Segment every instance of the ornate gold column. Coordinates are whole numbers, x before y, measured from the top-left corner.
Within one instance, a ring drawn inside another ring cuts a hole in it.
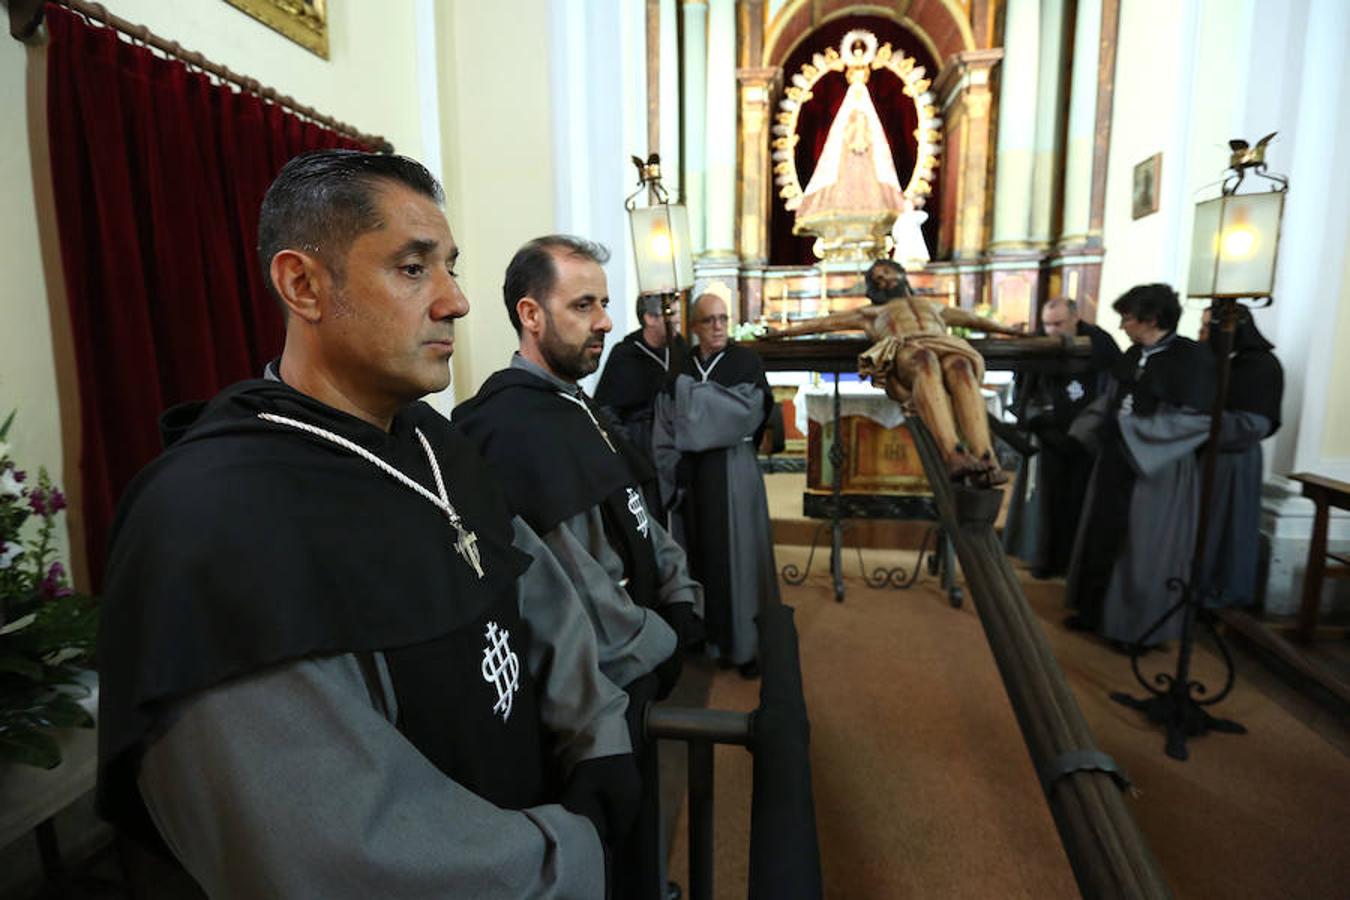
[[[778,67],[750,67],[737,70],[739,110],[738,170],[740,174],[737,194],[736,247],[741,261],[740,321],[752,321],[759,316],[762,306],[763,269],[768,259],[768,225],[770,213],[772,175],[770,166],[769,135],[773,117],[773,103],[781,82],[782,72]]]
[[[938,258],[951,258],[956,264],[959,303],[964,307],[973,306],[983,300],[984,276],[981,266],[989,240],[992,212],[989,174],[994,145],[991,113],[993,96],[991,85],[992,68],[1004,57],[1001,48],[960,52],[951,57],[933,86],[943,117],[944,161],[938,172],[942,180]]]

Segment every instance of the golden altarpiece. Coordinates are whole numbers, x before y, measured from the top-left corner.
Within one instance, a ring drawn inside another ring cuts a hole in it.
[[[1105,165],[1119,0],[1086,0],[1051,13],[1034,10],[1029,32],[1026,6],[1001,0],[895,0],[867,3],[832,0],[737,0],[735,17],[736,81],[735,260],[712,250],[696,263],[697,289],[725,290],[742,323],[781,323],[865,305],[862,273],[871,259],[889,255],[904,263],[917,292],[949,304],[985,310],[1004,322],[1036,324],[1040,305],[1052,295],[1076,299],[1087,320],[1094,320],[1100,272]],[[851,161],[865,166],[878,195],[860,205],[887,209],[869,221],[849,221],[836,204]],[[1003,63],[1020,50],[1023,65],[1029,51],[1034,76],[1004,86]],[[1018,146],[1013,137],[1035,119],[1034,146]],[[879,471],[864,479],[869,489],[884,489],[891,478]],[[713,10],[717,0],[683,0],[682,9]],[[899,464],[910,455],[905,447],[878,447]],[[916,486],[910,461],[906,476],[893,479],[901,491]],[[1074,192],[1088,200],[1069,212],[1064,199]],[[1019,124],[1000,139],[1000,114]],[[1020,209],[1015,197],[1031,196],[1037,210]],[[1000,195],[999,180],[1027,188]],[[1035,234],[1037,216],[1051,226]]]

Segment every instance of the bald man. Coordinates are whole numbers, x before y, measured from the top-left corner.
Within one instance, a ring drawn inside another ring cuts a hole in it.
[[[729,317],[726,302],[715,293],[703,293],[692,306],[691,326],[698,343],[675,381],[673,392],[659,398],[653,438],[664,495],[673,507],[674,527],[688,551],[691,574],[703,584],[709,648],[724,664],[736,666],[746,678],[758,675],[758,639],[755,617],[762,605],[780,601],[766,496],[756,451],[774,401],[758,354],[729,340]]]
[[[1048,336],[1090,338],[1092,345],[1091,372],[1070,374],[1034,371],[1018,375],[1012,408],[1023,428],[1031,433],[1039,450],[1034,463],[1028,458],[1020,467],[1003,537],[1009,552],[1027,561],[1034,576],[1042,579],[1066,574],[1094,457],[1067,435],[1073,420],[1105,390],[1111,370],[1122,354],[1114,339],[1101,328],[1081,320],[1075,300],[1055,297],[1044,304],[1040,316],[1041,330]]]

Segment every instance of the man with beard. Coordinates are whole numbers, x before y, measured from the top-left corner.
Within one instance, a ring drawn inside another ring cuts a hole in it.
[[[259,225],[260,267],[287,315],[284,351],[261,377],[165,415],[172,446],[134,480],[120,505],[101,602],[99,808],[125,832],[169,850],[212,897],[599,897],[606,889],[604,848],[635,815],[639,786],[624,720],[625,698],[599,673],[594,638],[568,578],[527,525],[512,516],[476,450],[419,397],[449,384],[455,320],[469,311],[453,270],[459,252],[442,211],[440,186],[421,165],[404,157],[336,150],[308,153],[287,162],[263,199]]]
[[[704,587],[710,647],[724,664],[737,666],[744,677],[757,677],[758,636],[755,618],[762,606],[780,601],[767,500],[756,450],[774,403],[758,354],[728,341],[728,309],[720,296],[708,292],[697,299],[692,308],[692,326],[699,343],[682,368],[670,395],[660,398],[654,436],[664,500],[674,504],[675,527],[689,553],[691,571]]]
[[[862,329],[876,342],[859,357],[858,370],[911,413],[920,417],[937,442],[952,481],[978,487],[990,487],[1007,481],[993,452],[981,386],[984,370],[983,358],[965,340],[948,334],[947,326],[965,327],[988,333],[1020,336],[1022,332],[956,307],[948,306],[914,296],[901,265],[891,260],[881,258],[872,263],[865,276],[871,306],[825,316],[769,334],[770,338]]]
[[[595,400],[614,416],[631,443],[648,458],[652,459],[652,415],[656,397],[674,375],[687,367],[689,351],[684,339],[672,327],[669,333],[659,297],[642,296],[637,299],[636,310],[641,327],[633,331],[611,350],[596,389]]]
[[[1018,375],[1013,409],[1023,428],[1035,436],[1038,452],[1020,465],[1003,539],[1008,550],[1026,560],[1036,578],[1051,578],[1067,572],[1093,459],[1067,432],[1075,417],[1102,392],[1109,380],[1109,372],[1122,355],[1114,339],[1101,328],[1080,320],[1075,301],[1056,297],[1041,307],[1041,330],[1048,336],[1089,337],[1092,345],[1091,372],[1068,374],[1033,372]]]
[[[503,290],[507,312],[520,341],[509,367],[490,376],[475,397],[454,409],[453,420],[476,445],[506,488],[511,505],[542,538],[578,590],[595,630],[601,671],[629,694],[629,727],[645,785],[638,823],[617,850],[614,896],[642,900],[663,897],[664,848],[660,838],[659,789],[655,743],[642,740],[642,716],[648,703],[666,696],[680,673],[680,647],[702,638],[700,586],[689,577],[684,553],[647,508],[643,487],[653,476],[651,463],[633,448],[576,382],[596,369],[609,329],[607,280],[601,264],[609,258],[605,248],[574,237],[554,235],[530,241],[516,253],[507,268]]]
[[[1204,347],[1175,333],[1181,310],[1177,293],[1164,283],[1133,287],[1112,304],[1132,345],[1114,369],[1106,390],[1078,416],[1069,433],[1097,455],[1082,515],[1067,583],[1067,604],[1078,611],[1064,623],[1073,630],[1092,630],[1123,649],[1138,642],[1150,646],[1178,636],[1182,617],[1173,615],[1163,627],[1150,632],[1151,627],[1180,597],[1167,583],[1172,578],[1188,578],[1199,503],[1199,468],[1195,451],[1207,438],[1216,382],[1213,355]]]
[[[1254,604],[1257,596],[1262,483],[1264,476],[1261,442],[1280,428],[1284,373],[1271,344],[1257,328],[1248,309],[1239,306],[1231,353],[1231,375],[1226,407],[1221,426],[1202,579],[1207,605],[1221,607],[1242,607]],[[1199,340],[1217,352],[1216,330],[1206,309]]]

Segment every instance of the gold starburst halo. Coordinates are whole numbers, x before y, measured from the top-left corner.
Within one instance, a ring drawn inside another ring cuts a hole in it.
[[[791,78],[779,107],[772,130],[772,155],[774,180],[788,210],[796,210],[801,203],[802,189],[794,153],[800,140],[798,130],[801,107],[814,97],[813,90],[817,82],[829,72],[841,72],[855,64],[853,48],[860,40],[863,44],[864,63],[874,70],[887,69],[904,83],[903,93],[915,103],[918,121],[914,134],[917,144],[915,166],[903,193],[916,209],[923,207],[932,191],[934,174],[942,148],[942,122],[925,68],[916,64],[915,59],[893,49],[889,43],[879,45],[875,35],[863,30],[854,30],[845,35],[838,48],[829,47],[822,53],[817,53]]]

